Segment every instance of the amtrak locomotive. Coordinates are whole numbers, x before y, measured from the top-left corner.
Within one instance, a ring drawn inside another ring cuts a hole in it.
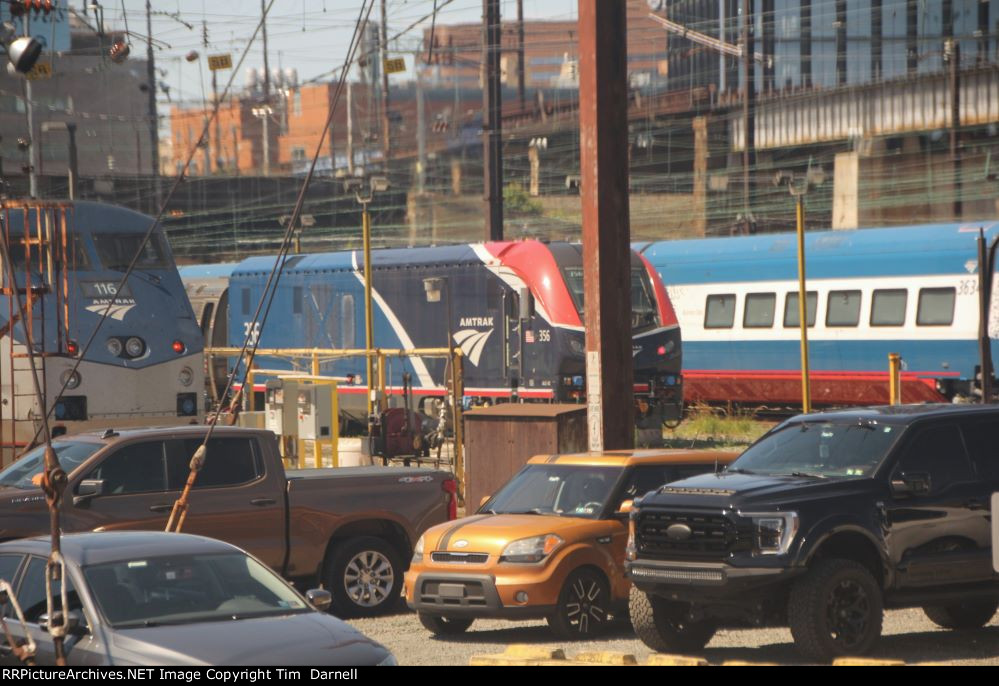
[[[968,400],[979,395],[979,264],[977,240],[981,228],[989,245],[999,237],[999,221],[807,233],[806,237],[807,303],[812,403],[824,406],[885,403],[888,399],[888,354],[897,352],[902,358],[902,402],[939,402]],[[794,233],[662,242],[632,246],[647,258],[667,283],[684,334],[686,398],[689,402],[738,403],[750,406],[791,407],[801,404],[797,262],[797,245]],[[994,354],[999,316],[993,287],[990,334]]]
[[[583,267],[580,245],[526,240],[440,247],[373,250],[374,347],[412,349],[460,346],[464,354],[464,389],[469,403],[516,399],[581,403],[585,397],[585,367],[583,314]],[[202,328],[209,340],[218,341],[223,329],[231,346],[242,345],[245,335],[259,336],[261,348],[359,349],[364,347],[364,289],[363,254],[359,251],[290,256],[286,259],[274,306],[263,331],[251,331],[251,321],[276,258],[252,257],[237,265],[182,268],[182,275],[192,299],[215,288],[217,301],[200,303]],[[680,330],[664,286],[650,264],[633,253],[631,285],[635,388],[641,424],[649,426],[680,419],[682,401]],[[401,394],[404,373],[410,374],[415,397],[444,396],[446,361],[440,358],[389,359],[388,392]],[[364,359],[357,357],[323,360],[321,373],[351,379],[355,383],[341,386],[341,394],[359,396],[358,408],[364,401]],[[281,360],[257,359],[261,368],[281,369]],[[228,291],[218,289],[218,280],[228,273]],[[428,299],[430,290],[440,294]],[[347,398],[341,406],[352,407]]]
[[[119,284],[154,219],[126,209],[90,202],[7,202],[0,209],[3,239],[8,247],[17,287],[9,288],[7,268],[2,269],[6,306],[0,309],[0,445],[3,463],[9,462],[35,439],[43,413],[48,412],[57,432],[125,426],[168,424],[199,419],[203,384],[202,339],[163,232],[157,229],[139,255],[136,268],[119,292]],[[28,348],[14,292],[24,305],[34,348]],[[30,357],[40,373],[44,405],[34,397]],[[115,295],[114,304],[88,350],[83,349]],[[80,355],[85,355],[76,371],[72,370]]]

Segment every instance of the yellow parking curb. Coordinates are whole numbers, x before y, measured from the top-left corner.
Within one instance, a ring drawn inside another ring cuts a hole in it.
[[[688,656],[674,655],[663,655],[651,655],[646,662],[646,666],[709,666],[709,662],[704,658]]]
[[[741,667],[764,666],[768,667],[775,666],[780,666],[779,663],[767,662],[754,662],[738,660],[728,660],[723,662],[721,666],[734,666]]]
[[[905,666],[905,661],[855,657],[842,657],[834,660],[832,666]]]
[[[614,666],[629,666],[638,664],[636,657],[632,654],[617,653],[600,651],[601,652],[587,652],[578,654],[572,659],[576,662],[591,664],[596,664]]]

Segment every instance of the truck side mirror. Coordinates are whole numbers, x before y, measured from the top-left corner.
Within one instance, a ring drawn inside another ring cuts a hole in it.
[[[924,472],[917,472],[909,473],[901,472],[894,476],[891,481],[891,490],[894,496],[907,496],[924,495],[929,493],[931,489],[931,479],[929,474]]]
[[[76,611],[71,611],[67,613],[66,622],[66,627],[69,635],[79,635],[86,632],[80,613]],[[48,632],[50,623],[48,613],[43,613],[38,619],[38,623],[40,631]],[[62,622],[61,611],[56,610],[56,622]]]
[[[634,501],[631,499],[627,499],[622,502],[615,514],[620,515],[628,515],[632,510],[634,506]]]
[[[81,481],[76,490],[73,501],[75,505],[79,505],[89,501],[91,499],[103,495],[104,485],[104,480],[98,479],[86,479]]]
[[[486,504],[486,502],[488,502],[491,497],[491,495],[486,495],[481,498],[479,505],[480,508]]]

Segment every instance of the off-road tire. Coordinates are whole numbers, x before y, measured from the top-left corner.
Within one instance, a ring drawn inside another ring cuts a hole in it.
[[[606,631],[610,619],[611,601],[609,587],[602,574],[590,569],[576,569],[567,578],[560,591],[555,612],[547,617],[547,621],[554,634],[561,639],[568,640],[590,639],[600,635]]]
[[[788,604],[789,624],[796,647],[805,657],[816,662],[825,663],[843,655],[860,655],[869,651],[880,637],[883,618],[883,602],[881,590],[870,571],[860,563],[849,559],[821,559],[791,587]]]
[[[995,614],[999,605],[999,601],[982,600],[943,606],[924,606],[923,611],[929,619],[939,626],[948,629],[961,630],[978,629],[985,626]]]
[[[395,608],[399,601],[403,576],[403,568],[397,553],[389,543],[382,539],[369,536],[348,539],[336,544],[329,550],[324,568],[324,583],[332,595],[331,612],[340,618],[379,616]]]
[[[649,595],[632,587],[629,599],[629,612],[632,626],[639,639],[648,647],[658,652],[669,653],[684,653],[701,651],[708,643],[717,631],[717,624],[711,620],[686,621],[685,617],[690,609],[688,604]]]
[[[433,634],[437,636],[454,636],[462,634],[473,624],[474,618],[435,615],[424,612],[418,612],[418,616],[419,620],[424,627]]]

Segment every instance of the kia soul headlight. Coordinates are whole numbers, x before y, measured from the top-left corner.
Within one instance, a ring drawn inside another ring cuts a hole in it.
[[[745,513],[739,512],[740,516],[751,519],[753,523],[754,549],[757,554],[764,555],[782,555],[788,552],[798,530],[799,520],[797,512],[753,513]]]
[[[554,534],[547,534],[539,536],[517,540],[510,543],[504,548],[500,558],[500,562],[517,563],[537,563],[542,561],[546,558],[564,542],[562,538]]]

